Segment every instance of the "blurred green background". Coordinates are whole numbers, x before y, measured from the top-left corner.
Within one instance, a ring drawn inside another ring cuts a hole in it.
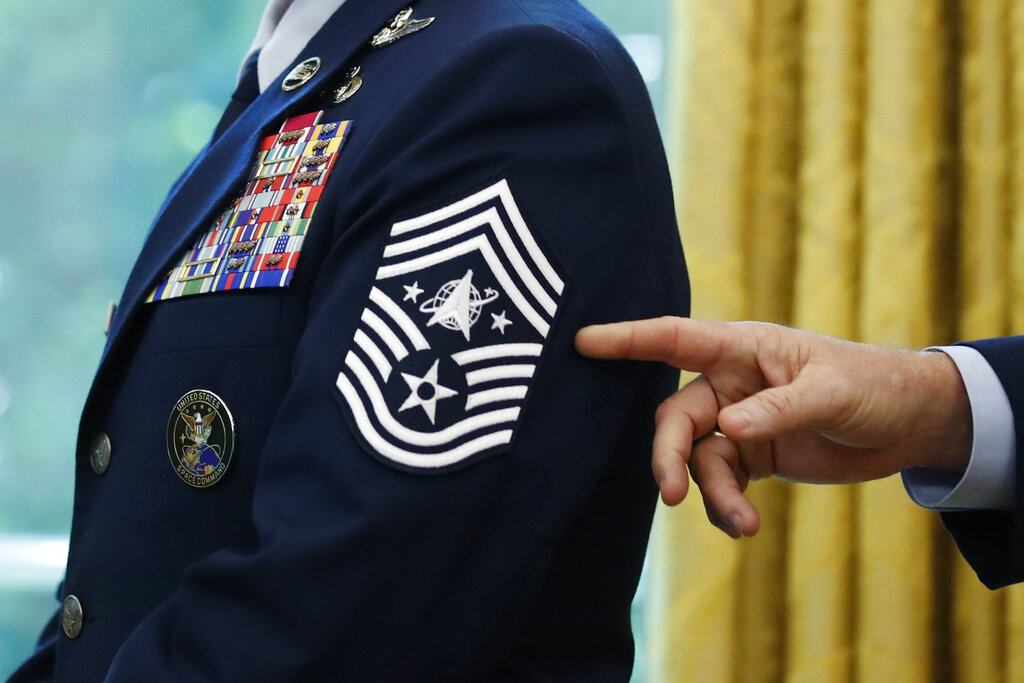
[[[63,572],[73,495],[73,456],[78,417],[104,342],[103,330],[108,302],[117,298],[151,221],[171,183],[205,143],[233,89],[239,65],[258,24],[265,0],[212,3],[204,0],[151,3],[116,0],[99,3],[73,3],[66,0],[3,0],[0,4],[0,92],[5,93],[0,136],[0,203],[5,217],[0,222],[0,680],[4,680],[30,652],[37,634],[56,606],[54,590]],[[639,64],[662,117],[668,0],[590,0],[583,3],[614,29]],[[633,615],[638,638],[642,640],[642,598]],[[634,680],[643,680],[643,660],[639,656]]]

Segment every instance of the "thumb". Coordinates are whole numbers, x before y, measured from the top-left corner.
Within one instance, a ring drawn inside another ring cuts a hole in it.
[[[791,433],[819,426],[830,421],[830,407],[820,392],[814,390],[813,386],[797,380],[787,385],[765,389],[723,409],[719,415],[719,427],[724,434],[734,441],[766,441]]]

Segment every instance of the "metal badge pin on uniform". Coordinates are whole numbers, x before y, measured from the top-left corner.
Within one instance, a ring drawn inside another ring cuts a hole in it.
[[[230,411],[219,396],[207,390],[197,389],[185,393],[176,403],[171,413],[167,429],[167,451],[172,466],[177,474],[185,483],[197,488],[207,488],[217,483],[226,473],[231,461],[235,442],[234,421]]]
[[[335,104],[340,104],[349,99],[361,88],[363,81],[359,76],[360,70],[360,66],[355,66],[348,71],[345,75],[346,80],[339,88],[335,90],[331,101]]]
[[[321,64],[321,59],[318,57],[313,57],[302,62],[293,69],[284,79],[282,83],[282,89],[287,92],[297,89],[308,82],[319,71]]]
[[[419,31],[432,24],[436,17],[430,17],[423,19],[412,19],[413,9],[410,7],[403,10],[396,15],[389,25],[373,36],[370,41],[371,48],[380,48],[389,45],[403,37]]]

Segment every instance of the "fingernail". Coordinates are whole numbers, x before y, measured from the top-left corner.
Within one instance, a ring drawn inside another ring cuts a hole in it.
[[[752,425],[752,419],[748,412],[742,409],[737,412],[736,417],[737,425],[740,429],[744,430],[748,428]]]
[[[741,535],[745,536],[742,530],[742,519],[741,515],[737,514],[733,514],[728,517],[728,521],[737,532]]]

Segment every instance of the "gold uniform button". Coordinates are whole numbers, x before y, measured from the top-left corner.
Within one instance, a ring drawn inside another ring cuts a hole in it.
[[[108,435],[101,432],[93,439],[90,449],[90,463],[93,470],[97,475],[103,475],[109,467],[112,450],[111,442]]]
[[[79,637],[82,629],[84,618],[84,614],[80,600],[75,595],[68,595],[63,602],[61,619],[64,632],[69,639],[75,639]]]

